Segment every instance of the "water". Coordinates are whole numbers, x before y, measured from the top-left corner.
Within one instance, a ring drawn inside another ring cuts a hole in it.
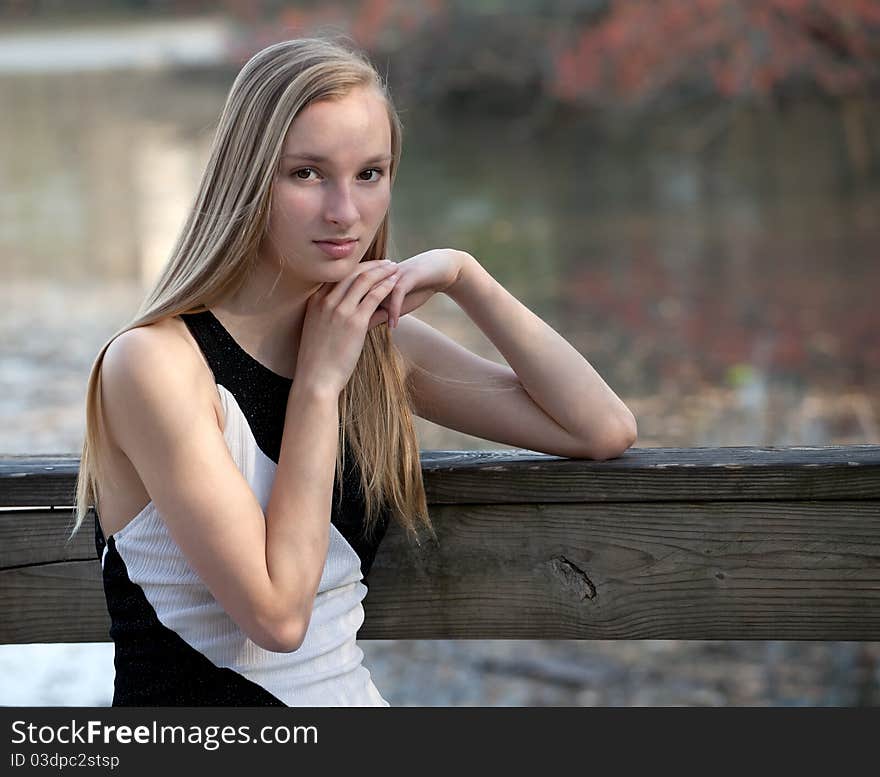
[[[403,257],[445,244],[472,252],[502,284],[579,349],[638,416],[639,447],[879,443],[880,314],[869,296],[880,284],[876,250],[880,221],[880,189],[872,169],[849,154],[839,114],[825,106],[801,105],[784,114],[744,113],[720,136],[695,135],[689,116],[656,127],[648,136],[600,138],[587,127],[558,128],[547,136],[525,137],[516,124],[462,121],[406,110],[404,157],[392,207],[394,256]],[[94,357],[103,342],[134,313],[145,288],[164,261],[193,194],[232,73],[219,68],[194,71],[150,69],[39,73],[8,67],[0,76],[0,422],[0,451],[11,453],[79,452],[82,437],[85,382]],[[362,645],[377,685],[392,704],[828,704],[876,702],[878,645],[848,643],[441,641],[365,641]],[[0,646],[0,704],[108,704],[112,694],[112,645]],[[501,360],[496,350],[448,298],[434,298],[419,314],[482,356]],[[418,420],[422,448],[506,448]]]

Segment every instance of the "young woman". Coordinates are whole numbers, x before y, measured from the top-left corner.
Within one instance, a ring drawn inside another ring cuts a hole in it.
[[[417,528],[430,529],[412,414],[482,438],[556,455],[600,459],[618,456],[636,440],[636,424],[629,410],[574,348],[502,288],[468,252],[436,248],[395,264],[385,259],[391,191],[401,154],[401,125],[384,83],[364,55],[330,39],[300,39],[269,46],[247,62],[231,88],[193,207],[170,259],[134,320],[107,341],[94,363],[87,390],[87,425],[78,485],[76,532],[92,503],[97,515],[95,530],[115,650],[114,705],[388,706],[372,682],[355,638],[363,619],[364,581],[389,520],[396,520],[418,541]],[[511,367],[478,357],[409,314],[436,293],[449,294],[497,346]]]

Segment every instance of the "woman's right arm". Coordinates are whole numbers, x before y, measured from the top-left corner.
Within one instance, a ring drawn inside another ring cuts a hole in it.
[[[328,552],[331,509],[339,433],[338,392],[331,387],[312,386],[304,382],[294,380],[288,399],[278,466],[266,512],[265,560],[270,581],[277,592],[276,599],[282,605],[276,619],[290,624],[290,633],[281,635],[282,643],[298,649],[306,632]]]

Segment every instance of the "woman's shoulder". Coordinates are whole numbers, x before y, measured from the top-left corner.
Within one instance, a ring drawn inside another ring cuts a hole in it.
[[[117,336],[107,347],[101,367],[101,391],[111,439],[116,444],[120,444],[119,429],[129,427],[134,416],[151,418],[153,423],[171,427],[192,422],[195,417],[206,413],[213,417],[222,433],[224,425],[224,411],[211,369],[185,324],[179,318],[170,317],[155,323],[131,328]]]
[[[190,405],[193,400],[210,402],[218,411],[219,400],[211,371],[199,347],[181,319],[177,317],[168,317],[157,322],[128,329],[117,336],[106,349],[101,369],[102,391],[116,395],[116,402],[130,409],[132,404],[167,399],[178,405]]]
[[[118,335],[110,344],[105,352],[102,368],[107,369],[122,369],[126,371],[133,371],[142,376],[165,374],[169,370],[188,378],[210,372],[208,365],[198,345],[179,316],[170,316],[155,322],[131,328]]]

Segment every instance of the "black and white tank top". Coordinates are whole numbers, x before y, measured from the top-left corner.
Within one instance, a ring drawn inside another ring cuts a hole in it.
[[[389,706],[375,687],[355,638],[364,618],[362,602],[368,591],[364,581],[389,521],[386,511],[370,540],[363,536],[364,505],[355,456],[347,449],[341,500],[334,480],[329,548],[306,635],[300,648],[290,653],[268,651],[254,643],[219,605],[171,537],[152,501],[119,531],[105,539],[99,523],[95,520],[96,548],[101,565],[115,651],[114,706]],[[225,415],[224,436],[232,456],[265,512],[278,460],[291,380],[274,372],[245,352],[210,311],[180,316],[205,355],[215,380]]]

